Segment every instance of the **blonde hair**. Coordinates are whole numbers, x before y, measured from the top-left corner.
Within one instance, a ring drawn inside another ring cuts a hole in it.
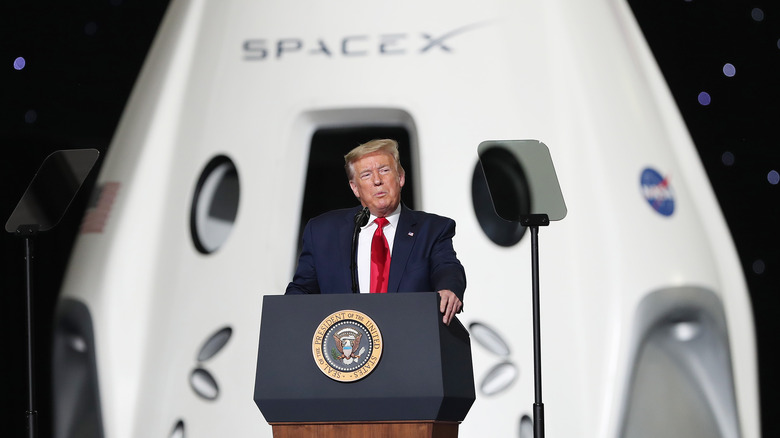
[[[398,145],[397,141],[390,139],[375,139],[356,147],[344,156],[345,162],[345,170],[350,181],[354,176],[354,170],[353,166],[354,162],[366,155],[376,152],[383,152],[389,154],[393,157],[396,164],[397,173],[401,175],[405,174],[400,162],[400,155],[398,149]]]

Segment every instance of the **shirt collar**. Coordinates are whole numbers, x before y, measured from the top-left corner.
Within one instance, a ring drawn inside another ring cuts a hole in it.
[[[400,202],[396,209],[389,215],[385,216],[389,223],[388,226],[392,226],[393,228],[397,228],[398,223],[400,216],[401,208],[401,204]],[[374,220],[378,217],[372,214],[371,214],[367,223],[363,228],[364,229],[370,226],[374,226]]]

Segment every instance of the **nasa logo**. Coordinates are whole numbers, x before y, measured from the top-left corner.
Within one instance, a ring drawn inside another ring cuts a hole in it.
[[[351,310],[343,310],[334,313],[325,318],[316,329],[312,343],[312,350],[315,362],[319,369],[326,375],[332,379],[343,382],[350,382],[362,379],[374,370],[381,357],[383,344],[380,331],[374,321],[362,312]]]
[[[642,172],[640,180],[641,188],[643,195],[653,209],[662,215],[667,216],[671,216],[674,211],[674,196],[668,178],[663,177],[655,170],[651,168],[645,168]]]

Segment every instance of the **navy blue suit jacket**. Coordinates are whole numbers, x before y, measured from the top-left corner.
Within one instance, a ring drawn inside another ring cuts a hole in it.
[[[452,219],[420,211],[415,211],[402,206],[392,250],[388,287],[388,292],[434,292],[445,289],[453,291],[462,302],[466,284],[465,271],[456,256],[452,242],[455,231],[455,223]],[[331,211],[310,220],[305,227],[303,235],[303,246],[293,280],[286,289],[287,294],[352,293],[352,281],[350,265],[352,236],[354,228],[354,217],[361,207]]]

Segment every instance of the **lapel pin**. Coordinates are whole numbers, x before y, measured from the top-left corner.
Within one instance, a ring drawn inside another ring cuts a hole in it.
[[[408,236],[412,237],[413,235],[414,237],[414,233],[412,232],[408,232]]]

